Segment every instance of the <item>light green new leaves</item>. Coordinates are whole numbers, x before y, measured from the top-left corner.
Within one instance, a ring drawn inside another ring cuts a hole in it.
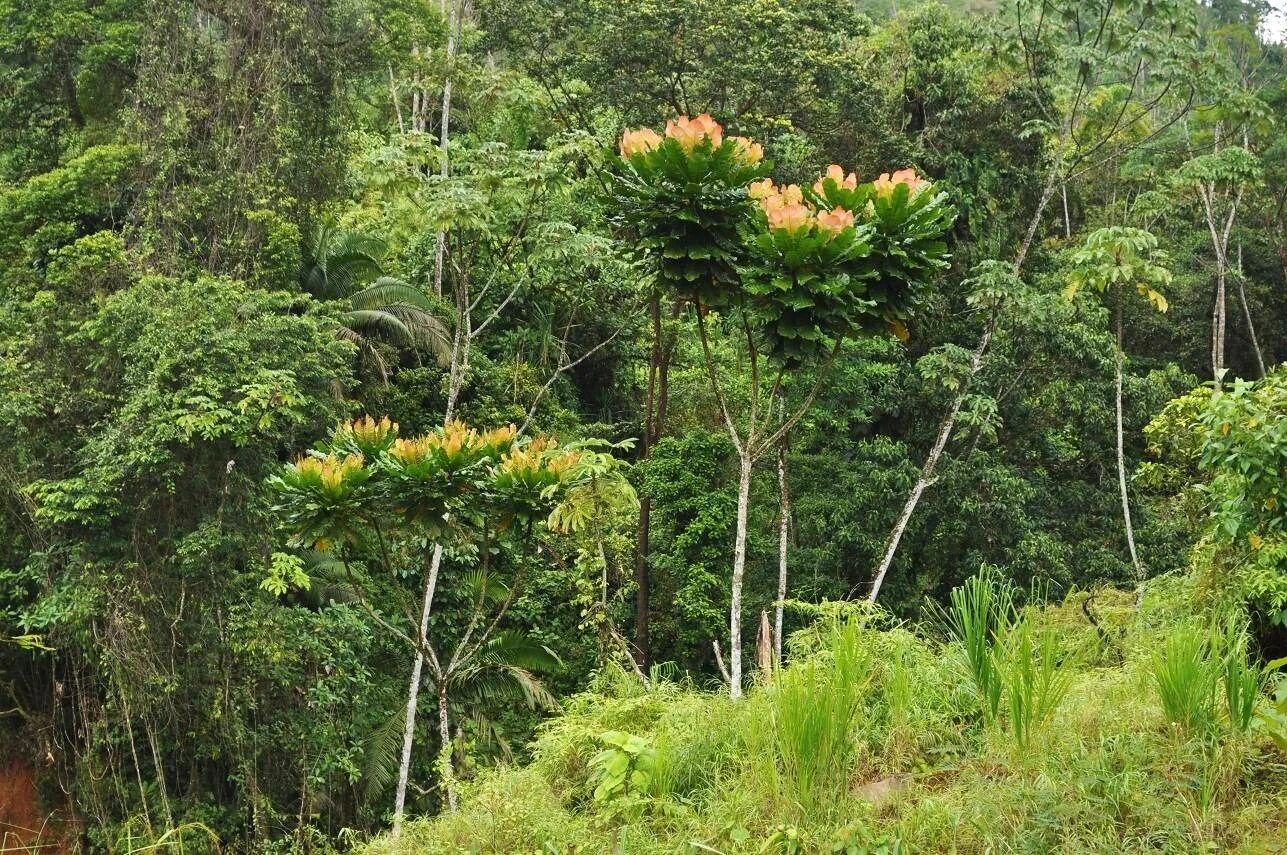
[[[1157,239],[1149,232],[1141,229],[1115,226],[1098,229],[1090,234],[1081,248],[1073,253],[1071,260],[1073,269],[1064,293],[1070,299],[1086,287],[1103,294],[1113,288],[1124,288],[1134,286],[1140,295],[1145,297],[1161,312],[1167,311],[1168,302],[1159,289],[1171,282],[1171,272],[1161,265],[1166,261],[1166,254],[1159,249]]]

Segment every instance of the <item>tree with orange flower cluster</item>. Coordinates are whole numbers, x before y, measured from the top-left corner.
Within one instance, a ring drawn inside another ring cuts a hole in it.
[[[904,339],[918,292],[947,261],[945,236],[955,216],[945,197],[910,168],[865,183],[835,164],[809,188],[774,184],[761,145],[745,137],[725,136],[721,125],[705,114],[692,118],[681,116],[667,124],[662,134],[649,128],[625,131],[620,140],[616,177],[616,203],[626,224],[634,230],[637,246],[655,263],[659,285],[692,304],[710,384],[739,463],[738,499],[731,584],[728,678],[732,697],[740,697],[742,680],[742,601],[752,469],[758,460],[779,444],[807,411],[847,338],[891,332]],[[717,372],[710,344],[708,314],[716,317],[744,343],[750,390],[744,412],[736,414]],[[769,402],[782,393],[789,373],[811,363],[819,368],[813,384],[792,414],[773,424]],[[771,382],[761,373],[766,366],[774,375]]]

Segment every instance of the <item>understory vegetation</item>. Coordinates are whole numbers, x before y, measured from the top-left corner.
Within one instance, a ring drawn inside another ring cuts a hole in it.
[[[913,628],[880,611],[834,604],[790,640],[791,665],[760,679],[742,703],[659,670],[647,685],[618,669],[599,673],[587,691],[568,698],[562,715],[541,727],[527,766],[487,769],[469,787],[460,813],[410,824],[401,842],[376,841],[365,852],[897,853],[914,852],[1271,852],[1287,830],[1286,767],[1274,753],[1268,722],[1245,717],[1236,685],[1243,673],[1259,684],[1261,671],[1247,660],[1243,637],[1189,608],[1195,593],[1183,579],[1158,579],[1136,611],[1133,593],[1108,589],[1074,593],[1061,603],[995,611],[986,633],[988,667],[973,659],[974,627],[990,596],[1007,596],[994,574],[981,575],[943,615]],[[598,785],[607,773],[595,758],[603,747],[616,754],[616,732],[640,740],[630,768],[644,771],[630,790],[604,795]]]
[[[1287,837],[1287,19],[1259,0],[0,0],[0,852],[453,853],[1264,853]]]

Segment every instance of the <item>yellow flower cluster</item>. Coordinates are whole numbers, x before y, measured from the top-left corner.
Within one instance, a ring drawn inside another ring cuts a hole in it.
[[[764,154],[763,147],[758,143],[745,136],[734,136],[729,139],[736,144],[739,150],[739,155],[741,160],[748,165],[754,165],[759,163],[763,160]]]
[[[456,456],[461,450],[471,446],[477,441],[477,431],[467,427],[462,421],[456,420],[445,426],[442,434],[432,433],[411,439],[397,439],[390,453],[394,458],[405,464],[421,463],[431,452],[441,449],[449,456]]]
[[[748,192],[752,199],[758,200],[771,230],[784,230],[793,235],[814,227],[833,236],[854,224],[854,214],[840,207],[829,210],[817,210],[805,202],[803,192],[799,186],[793,184],[776,187],[770,178],[750,184]]]
[[[414,464],[422,462],[433,452],[441,450],[450,459],[469,452],[492,453],[510,447],[517,435],[517,427],[512,424],[480,432],[461,421],[455,420],[445,426],[441,434],[435,432],[411,439],[396,439],[390,451],[391,456],[403,464]]]
[[[573,451],[566,451],[556,456],[546,456],[548,452],[558,447],[557,441],[550,437],[538,437],[523,448],[515,448],[501,458],[500,471],[506,474],[522,476],[534,474],[544,466],[545,471],[560,479],[580,460],[580,455]]]
[[[898,184],[906,184],[909,189],[909,193],[913,195],[930,184],[927,180],[918,176],[913,168],[895,171],[892,175],[888,173],[883,173],[872,183],[877,194],[884,196],[890,195]]]
[[[648,127],[624,131],[619,143],[619,150],[622,157],[644,154],[658,147],[667,138],[676,140],[686,153],[690,153],[704,141],[708,140],[714,149],[724,142],[723,127],[708,114],[704,113],[696,117],[680,116],[666,124],[663,135]],[[762,145],[744,136],[734,136],[729,138],[737,147],[740,160],[749,165],[757,164],[764,158]]]
[[[332,454],[324,458],[304,457],[297,459],[294,465],[296,470],[300,475],[316,477],[327,491],[333,491],[339,488],[351,473],[361,470],[364,460],[362,454],[350,454],[340,459]]]
[[[567,451],[562,454],[547,461],[546,465],[546,469],[561,480],[580,460],[580,454],[574,451]]]
[[[515,448],[501,457],[500,465],[501,471],[510,474],[521,474],[534,472],[539,468],[542,456],[546,450],[554,447],[556,443],[552,438],[544,437],[539,437],[523,448]]]
[[[393,458],[406,465],[420,463],[427,457],[432,449],[438,446],[439,438],[435,433],[410,439],[398,438],[394,443],[390,453]]]
[[[516,425],[512,424],[506,426],[490,429],[483,432],[480,437],[481,444],[490,449],[497,449],[511,445],[517,436],[518,431]]]
[[[399,425],[385,416],[377,422],[369,414],[342,426],[342,430],[349,433],[360,443],[364,446],[373,445],[381,445],[389,436],[398,433]]]

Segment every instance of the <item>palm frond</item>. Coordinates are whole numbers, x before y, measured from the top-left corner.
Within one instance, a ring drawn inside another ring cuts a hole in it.
[[[300,285],[307,292],[320,299],[338,299],[349,295],[359,282],[379,276],[382,270],[379,260],[387,250],[385,243],[377,238],[357,232],[341,230],[324,223],[315,229],[303,247],[299,278]]]
[[[362,746],[360,790],[363,800],[369,803],[379,798],[394,780],[400,763],[403,735],[406,719],[405,707],[398,710],[364,739]]]
[[[351,300],[355,305],[365,303],[367,307],[398,303],[429,311],[435,308],[434,303],[423,290],[399,278],[390,276],[380,276],[371,284],[351,295]]]
[[[494,574],[485,573],[481,568],[474,567],[463,572],[459,578],[460,587],[471,601],[478,601],[482,592],[481,601],[484,606],[492,606],[503,602],[507,595],[509,590],[500,578]]]
[[[458,703],[473,709],[492,703],[501,702],[507,703],[520,698],[530,709],[559,710],[559,704],[537,676],[525,669],[513,666],[474,667],[461,672],[456,680],[455,696]]]
[[[382,381],[387,384],[389,373],[387,363],[371,339],[365,336],[348,324],[343,322],[342,317],[339,332],[340,337],[357,345],[360,355],[365,358],[369,356],[375,364]]]
[[[355,309],[345,312],[341,317],[343,325],[349,330],[365,336],[375,335],[400,343],[410,343],[413,339],[413,333],[398,316],[383,308],[375,309]]]
[[[478,651],[477,659],[488,667],[520,667],[536,671],[552,671],[562,666],[561,658],[547,646],[535,640],[518,630],[506,629],[495,632]]]
[[[434,314],[435,304],[421,289],[394,277],[380,277],[373,284],[355,292],[348,299],[354,311],[381,311],[397,319],[407,332],[395,341],[406,344],[431,352],[441,364],[449,364],[451,353],[451,334],[447,324]]]

